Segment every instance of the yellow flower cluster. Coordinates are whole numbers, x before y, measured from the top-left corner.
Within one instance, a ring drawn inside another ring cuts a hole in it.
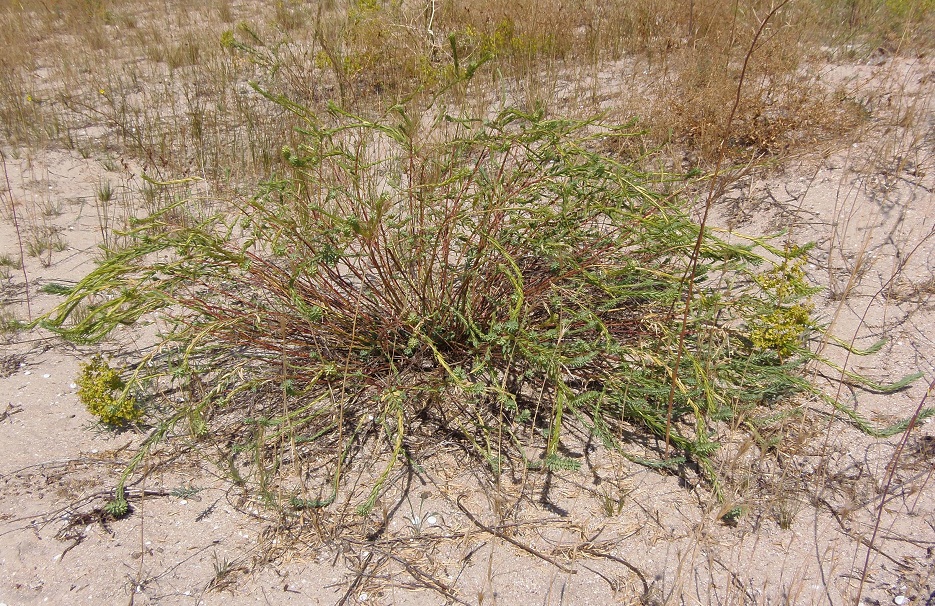
[[[800,303],[787,307],[781,307],[768,314],[760,317],[751,331],[750,337],[755,347],[762,349],[772,349],[778,353],[781,359],[789,356],[801,343],[803,336],[811,325],[811,307]]]
[[[89,362],[81,365],[77,382],[78,388],[77,393],[79,398],[91,413],[106,425],[117,427],[138,421],[142,415],[142,410],[133,397],[124,397],[125,384],[116,370],[98,354]]]
[[[801,302],[809,293],[804,267],[805,260],[804,254],[790,259],[786,259],[780,264],[756,277],[756,281],[765,292],[769,294],[775,306],[771,311],[756,318],[751,327],[750,338],[757,349],[772,349],[782,358],[786,358],[802,345],[804,337],[813,326],[811,314],[813,308],[807,300]]]

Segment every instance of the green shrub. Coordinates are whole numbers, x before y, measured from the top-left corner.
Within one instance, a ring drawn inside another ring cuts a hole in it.
[[[580,459],[567,456],[569,425],[587,430],[607,447],[647,464],[668,466],[691,458],[714,479],[710,456],[717,448],[716,422],[758,414],[784,395],[808,387],[796,370],[811,357],[805,343],[812,326],[798,251],[783,251],[760,239],[733,244],[701,230],[678,195],[682,177],[642,172],[605,152],[633,133],[632,127],[546,117],[545,112],[507,109],[488,120],[442,114],[429,121],[409,107],[397,106],[376,121],[334,110],[323,118],[285,100],[279,102],[308,121],[301,146],[282,149],[283,172],[230,214],[179,221],[175,205],[140,222],[130,234],[132,245],[115,252],[78,284],[46,325],[77,341],[94,341],[150,312],[161,312],[168,326],[147,380],[183,383],[193,377],[211,386],[178,403],[159,436],[178,420],[198,418],[210,440],[212,411],[226,410],[225,439],[217,442],[230,459],[249,450],[261,491],[279,488],[297,508],[331,504],[342,485],[342,473],[365,444],[386,462],[357,511],[367,513],[392,469],[421,443],[454,439],[498,474],[507,469],[575,469]],[[272,473],[286,460],[312,474],[326,469],[333,475],[316,496]],[[117,391],[116,374],[90,373],[99,394]],[[69,314],[87,300],[92,312],[68,325]],[[638,451],[627,436],[640,436]]]
[[[134,399],[125,394],[126,385],[117,370],[113,368],[100,355],[96,355],[90,362],[81,365],[77,382],[77,395],[88,411],[107,426],[118,427],[137,422],[142,416],[142,410]]]

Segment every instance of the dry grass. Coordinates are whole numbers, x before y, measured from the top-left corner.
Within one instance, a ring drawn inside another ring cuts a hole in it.
[[[271,13],[238,14],[225,3],[188,3],[169,15],[145,4],[114,2],[16,3],[0,13],[4,54],[0,67],[7,85],[0,107],[6,141],[33,147],[51,143],[98,154],[109,152],[135,159],[154,177],[196,173],[218,186],[254,180],[275,166],[269,151],[288,139],[295,122],[245,87],[249,80],[320,111],[332,99],[353,110],[381,107],[417,89],[429,94],[448,79],[457,62],[461,68],[486,55],[492,58],[470,89],[454,95],[452,102],[495,105],[502,101],[553,104],[569,86],[576,91],[574,110],[587,115],[596,110],[639,116],[651,132],[650,145],[668,141],[709,161],[723,139],[742,157],[783,154],[848,130],[858,124],[863,114],[846,92],[824,88],[817,78],[817,63],[842,48],[859,57],[879,48],[904,49],[920,43],[931,30],[931,17],[918,2],[793,3],[775,18],[754,56],[739,113],[729,133],[723,132],[743,57],[768,3],[625,1],[573,6],[558,2],[386,3],[366,1],[325,5],[319,10],[291,2],[278,2]],[[599,76],[607,68],[628,87],[607,88]],[[89,52],[73,53],[76,44]]]

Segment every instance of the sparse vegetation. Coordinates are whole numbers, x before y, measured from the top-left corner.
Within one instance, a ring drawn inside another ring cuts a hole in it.
[[[13,312],[5,307],[0,308],[0,336],[3,340],[8,342],[22,326],[22,322],[18,320]]]
[[[210,460],[244,496],[282,519],[334,538],[354,511],[368,533],[389,519],[384,500],[404,473],[420,475],[423,458],[444,447],[498,492],[514,481],[523,496],[539,478],[592,476],[595,510],[614,521],[638,495],[615,472],[612,485],[595,468],[632,462],[678,476],[686,491],[700,487],[708,516],[721,531],[738,532],[769,519],[786,531],[814,508],[827,507],[839,521],[863,507],[854,487],[845,504],[827,504],[827,487],[852,481],[827,470],[833,431],[844,423],[879,439],[909,431],[935,411],[920,404],[912,420],[859,407],[857,393],[905,390],[932,365],[918,344],[910,375],[886,377],[853,363],[854,356],[879,353],[893,335],[881,329],[869,347],[855,337],[869,311],[854,311],[858,296],[885,307],[885,319],[929,304],[932,274],[902,275],[925,251],[908,214],[887,238],[896,248],[893,270],[881,270],[870,243],[875,224],[851,203],[860,188],[888,211],[912,206],[888,196],[907,183],[931,194],[932,139],[917,126],[930,118],[930,100],[866,93],[867,74],[849,80],[832,73],[842,61],[872,67],[901,56],[924,65],[935,38],[933,0],[670,1],[614,0],[603,3],[339,0],[314,6],[287,0],[258,7],[217,1],[177,3],[175,12],[125,0],[25,0],[0,8],[0,140],[4,163],[4,220],[12,212],[21,249],[0,255],[4,299],[0,329],[8,342],[23,328],[7,305],[33,266],[51,267],[66,247],[66,202],[54,194],[36,159],[50,150],[94,168],[77,198],[94,206],[102,251],[96,268],[74,286],[48,282],[38,292],[66,297],[40,324],[86,347],[145,326],[148,346],[120,369],[96,355],[81,367],[77,395],[104,427],[127,428],[144,422],[154,428],[131,459],[105,512],[115,518],[131,512],[131,478],[150,473],[144,462],[159,447],[184,446]],[[836,193],[835,213],[815,246],[800,236],[803,193],[789,194],[799,206],[754,234],[738,233],[739,218],[720,231],[708,217],[727,194],[750,217],[777,199],[745,211],[756,178],[787,169],[789,158],[812,157],[806,189],[821,186],[822,162],[878,127],[886,133],[875,158],[859,166],[867,181]],[[213,590],[234,584],[245,560],[215,556]],[[412,539],[431,535],[423,496],[407,518]],[[907,91],[928,81],[892,71]],[[510,513],[496,496],[490,507],[504,522]],[[858,287],[879,278],[876,294]]]
[[[34,227],[25,242],[25,250],[27,255],[38,258],[44,267],[48,267],[52,262],[52,254],[55,252],[61,252],[67,248],[67,244],[59,229],[47,224]]]
[[[13,257],[11,254],[2,254],[0,257],[0,279],[7,280],[11,279],[13,271],[21,269],[21,260]]]
[[[276,146],[290,140],[294,121],[254,95],[243,95],[245,82],[253,80],[320,113],[333,100],[354,111],[383,107],[414,90],[432,93],[449,80],[455,70],[488,56],[492,66],[467,89],[459,90],[461,101],[489,103],[488,91],[528,110],[543,101],[550,111],[571,112],[582,118],[607,107],[621,115],[639,115],[651,127],[646,143],[654,145],[667,141],[689,146],[709,162],[724,139],[738,157],[785,154],[853,127],[863,118],[858,104],[843,91],[823,89],[815,66],[831,48],[865,56],[879,48],[924,44],[933,27],[924,1],[792,2],[777,16],[751,69],[740,110],[728,133],[723,132],[743,57],[769,2],[759,0],[734,4],[701,0],[684,5],[662,0],[619,0],[571,9],[557,2],[533,5],[486,0],[469,4],[362,2],[340,3],[315,15],[293,2],[278,2],[270,15],[250,16],[231,27],[230,8],[187,2],[192,25],[184,27],[171,15],[152,15],[122,0],[112,0],[104,13],[86,10],[81,2],[60,2],[54,19],[42,19],[43,5],[24,1],[3,11],[4,79],[13,89],[0,100],[0,111],[9,141],[33,146],[52,139],[80,149],[121,150],[141,159],[147,172],[158,179],[196,173],[229,187],[228,170],[239,184],[269,173]],[[40,57],[69,55],[56,34],[73,30],[94,39],[95,56],[78,56],[55,71],[53,80],[41,84],[30,74]],[[623,96],[601,86],[601,67],[624,61],[639,95]],[[103,124],[107,134],[89,136],[82,127],[89,123]],[[123,27],[128,35],[109,35]]]

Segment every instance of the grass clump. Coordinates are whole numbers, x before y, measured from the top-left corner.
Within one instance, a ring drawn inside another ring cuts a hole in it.
[[[80,400],[93,415],[103,424],[112,427],[122,427],[136,422],[141,419],[143,411],[134,398],[127,395],[126,390],[127,385],[121,377],[119,371],[113,367],[98,354],[91,361],[81,365],[77,381],[77,394]]]
[[[802,251],[785,251],[753,238],[734,244],[700,228],[677,193],[684,180],[677,175],[642,172],[605,152],[634,133],[632,126],[556,118],[509,108],[486,120],[445,114],[430,119],[401,104],[374,120],[333,109],[326,117],[280,99],[282,104],[305,121],[304,142],[282,149],[282,172],[233,213],[177,220],[183,201],[138,222],[128,236],[130,245],[113,252],[74,288],[46,325],[77,341],[94,341],[157,311],[169,328],[134,382],[186,396],[169,399],[160,437],[186,419],[195,437],[215,440],[238,483],[246,482],[234,461],[248,453],[260,491],[301,508],[332,504],[357,453],[371,447],[370,459],[383,461],[358,503],[358,513],[368,512],[395,465],[418,457],[419,445],[451,438],[497,473],[530,469],[570,470],[580,465],[569,427],[584,428],[608,447],[649,465],[666,466],[690,459],[713,475],[710,457],[717,448],[716,421],[745,418],[805,384],[795,370],[809,358],[805,344],[815,322],[794,316],[794,331],[783,318],[809,294],[798,264]],[[100,403],[119,387],[116,374],[97,363],[85,371],[85,391]],[[91,311],[70,322],[69,315],[84,304]]]
[[[22,268],[22,259],[16,258],[9,254],[0,254],[0,279],[9,280],[12,275],[12,270],[18,270]]]

